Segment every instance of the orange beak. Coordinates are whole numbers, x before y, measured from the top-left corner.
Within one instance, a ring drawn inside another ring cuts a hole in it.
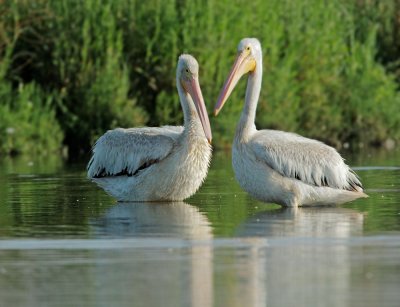
[[[207,111],[205,105],[201,89],[197,78],[192,78],[189,80],[183,80],[181,81],[184,88],[189,94],[192,98],[196,108],[198,114],[206,137],[209,143],[211,144],[212,138],[211,128]]]
[[[255,60],[248,50],[244,50],[239,53],[234,63],[230,73],[221,91],[218,99],[214,109],[214,115],[217,116],[220,111],[229,97],[240,78],[246,73],[251,72],[255,70],[256,64]]]

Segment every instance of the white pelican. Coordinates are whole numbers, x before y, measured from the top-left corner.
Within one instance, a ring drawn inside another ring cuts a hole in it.
[[[353,171],[344,163],[342,158],[335,149],[321,142],[291,133],[271,130],[257,130],[254,123],[261,86],[262,76],[262,55],[261,46],[258,40],[253,38],[245,38],[239,43],[237,58],[223,87],[215,107],[214,114],[217,115],[228,98],[241,76],[247,73],[249,74],[244,107],[237,127],[232,150],[232,162],[236,178],[243,189],[257,199],[267,202],[273,202],[285,206],[318,205],[339,204],[362,197],[368,197],[363,192],[362,185]]]
[[[88,176],[108,193],[119,201],[180,201],[189,197],[196,192],[206,177],[211,157],[211,129],[198,78],[199,67],[195,58],[190,55],[184,54],[179,57],[176,74],[176,82],[184,117],[184,126],[174,126],[152,127],[122,129],[118,128],[107,132],[99,138],[93,149],[93,155],[88,165]]]

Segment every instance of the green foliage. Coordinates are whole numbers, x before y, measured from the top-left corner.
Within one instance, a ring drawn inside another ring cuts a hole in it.
[[[397,36],[399,7],[394,0],[383,3],[378,1],[260,0],[231,2],[227,0],[189,1],[181,0],[118,1],[104,0],[73,1],[64,0],[6,0],[1,3],[0,39],[1,81],[2,87],[17,95],[21,84],[32,84],[30,91],[53,115],[54,111],[65,136],[64,141],[74,153],[83,150],[87,151],[96,138],[107,130],[119,126],[182,124],[182,113],[175,86],[175,66],[180,53],[192,53],[200,62],[200,80],[207,107],[212,110],[224,81],[234,60],[237,43],[244,37],[258,37],[262,43],[264,54],[264,81],[258,109],[257,124],[259,128],[272,128],[293,131],[340,146],[343,142],[373,144],[380,144],[388,138],[400,139],[399,96],[395,80],[378,61],[388,65],[389,71],[396,73],[396,59],[399,53]],[[216,146],[230,145],[243,103],[245,81],[241,80],[219,117],[211,120]],[[6,110],[8,102],[1,100],[0,107]],[[3,118],[12,116],[4,110]]]
[[[66,110],[63,115],[62,122],[66,124],[67,143],[76,145],[75,149],[84,148],[95,141],[106,130],[120,126],[131,126],[144,124],[147,118],[146,114],[136,104],[136,96],[129,97],[130,84],[129,77],[129,71],[124,60],[122,34],[116,25],[118,17],[112,10],[112,3],[104,3],[98,0],[90,0],[70,5],[68,1],[54,2],[52,7],[60,19],[56,23],[56,32],[62,33],[60,38],[55,40],[54,53],[55,65],[59,70],[59,78],[65,89],[61,104]]]
[[[0,153],[12,154],[19,153],[35,154],[36,153],[49,153],[54,152],[59,149],[63,138],[63,133],[55,117],[55,110],[51,107],[53,98],[51,95],[45,94],[34,84],[21,84],[16,91],[12,90],[9,84],[0,83],[0,120]]]
[[[55,109],[52,107],[54,99],[52,93],[46,93],[34,83],[25,83],[18,82],[18,86],[15,88],[4,78],[10,62],[12,47],[12,42],[3,51],[3,57],[0,62],[0,153],[10,154],[23,153],[35,154],[36,153],[49,153],[59,149],[63,138],[63,134],[55,115]]]
[[[108,129],[123,126],[140,125],[146,122],[147,116],[143,110],[136,106],[136,96],[128,94],[130,90],[129,69],[124,59],[122,33],[116,26],[117,16],[112,13],[112,2],[107,4],[97,0],[80,2],[60,1],[18,1],[13,8],[15,25],[8,25],[8,31],[18,38],[12,53],[19,55],[9,66],[9,79],[21,78],[25,80],[33,79],[47,94],[52,96],[51,108],[57,112],[57,117],[65,134],[65,141],[73,153],[83,149],[87,151],[94,140]],[[27,50],[35,50],[32,54]]]

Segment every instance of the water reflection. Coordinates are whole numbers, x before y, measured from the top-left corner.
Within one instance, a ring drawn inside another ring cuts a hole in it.
[[[211,226],[206,216],[200,212],[198,208],[183,202],[154,202],[150,203],[133,202],[131,203],[119,203],[107,210],[105,214],[100,218],[91,220],[91,228],[95,236],[128,237],[174,237],[190,239],[208,239],[212,238],[212,231]]]
[[[0,306],[232,306],[397,306],[399,301],[400,267],[400,193],[400,173],[397,168],[399,157],[371,159],[348,164],[360,166],[359,174],[368,190],[369,198],[347,204],[346,207],[283,209],[272,210],[272,206],[256,202],[240,189],[234,178],[230,158],[224,153],[215,154],[208,178],[198,193],[190,199],[190,203],[118,204],[86,179],[83,164],[66,165],[46,159],[41,161],[22,160],[0,160]],[[256,213],[261,207],[269,210]]]
[[[237,249],[233,251],[236,272],[234,293],[240,293],[240,296],[228,297],[221,298],[223,305],[230,306],[320,306],[324,305],[333,306],[346,306],[351,297],[352,270],[351,251],[352,246],[345,241],[353,236],[362,235],[364,217],[361,213],[348,209],[336,207],[330,208],[285,208],[259,213],[249,219],[237,228],[237,237],[246,237],[251,246],[246,249]]]
[[[119,290],[118,295],[122,296],[125,301],[137,302],[137,306],[141,306],[139,302],[145,302],[144,306],[164,306],[168,301],[168,306],[188,305],[193,306],[212,306],[213,296],[213,248],[209,241],[212,237],[212,231],[208,218],[195,207],[183,202],[173,203],[119,203],[108,210],[103,216],[90,222],[95,237],[117,237],[152,238],[157,239],[176,238],[188,240],[200,240],[195,244],[190,244],[175,249],[173,244],[166,248],[136,248],[131,258],[127,259],[126,251],[115,251],[112,262],[119,262],[117,270],[112,270],[101,262],[91,269],[91,274],[97,282],[107,284],[112,280],[114,284],[113,288]],[[110,306],[105,298],[110,297],[110,293],[98,292],[97,298],[98,305]],[[94,258],[103,259],[107,253],[103,251],[94,251]],[[126,287],[127,282],[131,287]]]
[[[239,236],[274,236],[297,237],[327,237],[344,238],[352,236],[358,236],[362,234],[364,217],[364,214],[357,211],[341,207],[301,207],[299,208],[283,208],[259,213],[247,220],[244,224],[239,227],[237,232]]]

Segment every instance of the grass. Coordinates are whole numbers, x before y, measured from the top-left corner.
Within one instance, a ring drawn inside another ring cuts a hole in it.
[[[264,77],[257,117],[258,128],[272,128],[292,131],[325,141],[337,147],[346,142],[355,148],[361,145],[380,145],[388,139],[400,140],[400,97],[398,91],[396,57],[399,53],[396,17],[400,10],[395,0],[384,2],[367,1],[269,0],[237,1],[233,4],[226,0],[192,1],[172,0],[126,1],[97,0],[79,1],[57,0],[6,0],[0,3],[0,86],[2,98],[0,102],[0,153],[28,152],[34,148],[39,152],[53,151],[65,144],[69,147],[71,155],[88,151],[96,138],[107,130],[120,126],[179,124],[183,121],[175,85],[175,67],[179,53],[192,53],[200,62],[200,82],[208,109],[212,110],[221,87],[233,62],[238,42],[244,37],[258,37],[262,44],[264,53]],[[224,147],[230,145],[243,102],[245,82],[242,80],[219,117],[211,120],[216,147]],[[28,127],[16,136],[7,134],[10,123]],[[35,108],[29,108],[23,101],[34,102]]]

